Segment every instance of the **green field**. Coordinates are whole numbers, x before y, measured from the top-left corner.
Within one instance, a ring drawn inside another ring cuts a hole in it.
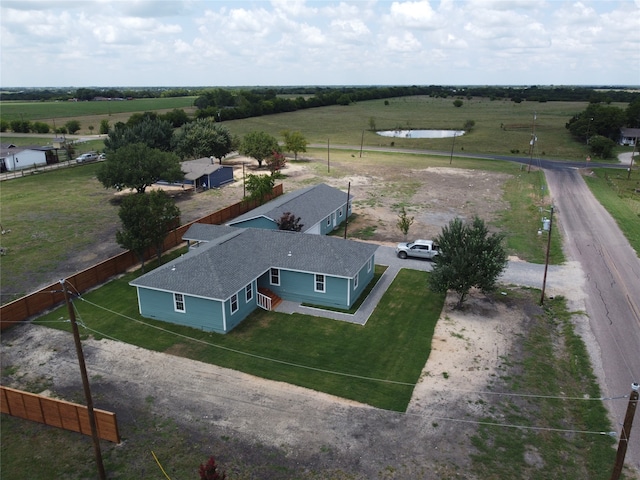
[[[334,106],[314,108],[285,113],[223,122],[232,133],[241,136],[252,130],[263,130],[281,139],[282,130],[299,130],[313,144],[353,145],[358,147],[362,144],[372,147],[396,147],[406,149],[427,149],[448,152],[471,153],[529,156],[529,143],[534,127],[538,140],[533,158],[584,160],[588,154],[587,146],[573,138],[565,127],[572,116],[584,110],[588,104],[584,102],[529,102],[515,103],[509,100],[491,100],[487,98],[465,99],[462,107],[454,107],[452,98],[433,98],[426,95],[359,102],[346,106]],[[102,119],[107,119],[111,125],[118,121],[126,121],[129,115],[136,112],[151,111],[163,112],[175,108],[183,108],[190,116],[196,112],[193,106],[194,97],[170,98],[107,102],[1,102],[1,118],[7,120],[22,119],[60,125],[73,118],[81,122],[81,134],[91,134],[90,125],[96,133]],[[451,139],[384,138],[369,129],[372,118],[377,130],[414,129],[461,129],[469,119],[476,123],[471,131],[455,139],[455,145]],[[626,104],[616,104],[623,109]]]
[[[20,102],[6,101],[0,102],[0,118],[7,121],[18,120],[40,121],[52,125],[54,120],[74,118],[82,121],[82,117],[89,116],[107,116],[125,113],[131,114],[136,112],[170,110],[175,108],[184,109],[191,108],[196,97],[173,97],[169,98],[153,98],[117,101],[65,102],[42,102],[36,101]]]
[[[241,136],[252,130],[263,130],[277,137],[285,129],[301,131],[310,142],[315,144],[350,145],[359,147],[362,141],[366,146],[379,147],[394,147],[410,149],[427,149],[448,152],[454,147],[454,153],[485,153],[489,154],[529,156],[529,144],[533,127],[533,115],[537,115],[535,128],[538,141],[534,157],[539,158],[582,160],[589,154],[586,145],[578,142],[571,136],[565,126],[573,115],[584,110],[588,104],[579,102],[514,103],[506,100],[492,101],[483,97],[467,101],[459,109],[453,106],[452,100],[420,96],[390,99],[386,106],[383,99],[361,102],[346,106],[332,106],[274,115],[224,122],[231,132]],[[473,120],[475,125],[471,132],[455,139],[455,146],[451,138],[441,139],[393,138],[383,137],[369,130],[370,117],[374,119],[377,130],[412,129],[462,129],[467,120]]]

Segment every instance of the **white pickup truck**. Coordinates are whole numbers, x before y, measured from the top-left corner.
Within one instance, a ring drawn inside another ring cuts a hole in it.
[[[412,242],[404,243],[399,243],[396,248],[396,253],[399,258],[404,259],[408,257],[412,257],[429,259],[433,259],[439,252],[439,247],[431,240],[423,240],[419,239]]]

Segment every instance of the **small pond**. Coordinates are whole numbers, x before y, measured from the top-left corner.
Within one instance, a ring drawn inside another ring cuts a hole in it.
[[[381,131],[375,132],[379,135],[387,137],[402,138],[450,138],[456,136],[461,136],[465,134],[465,130],[389,130],[387,131]]]

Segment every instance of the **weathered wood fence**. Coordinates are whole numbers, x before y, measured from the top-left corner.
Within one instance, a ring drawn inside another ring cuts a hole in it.
[[[0,331],[4,330],[15,324],[61,304],[65,300],[60,284],[55,283],[0,307]],[[135,254],[130,251],[125,252],[90,267],[67,278],[79,294],[101,284],[135,266],[139,261]],[[245,213],[259,205],[256,201],[245,202],[241,201],[172,230],[167,236],[164,242],[163,252],[179,245],[182,241],[182,236],[193,223],[221,224],[240,215]],[[279,184],[274,187],[272,194],[265,199],[267,201],[283,194],[283,185]],[[150,249],[144,258],[151,258],[155,253]]]
[[[0,411],[13,416],[76,432],[87,435],[92,435],[89,419],[88,410],[86,406],[46,397],[6,387],[0,385]],[[116,414],[105,410],[94,409],[94,415],[96,422],[98,436],[102,439],[120,444],[120,435],[117,422]]]

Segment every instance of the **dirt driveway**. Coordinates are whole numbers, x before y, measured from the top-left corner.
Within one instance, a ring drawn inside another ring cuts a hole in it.
[[[494,301],[483,296],[472,296],[464,313],[452,310],[454,299],[448,299],[434,336],[432,351],[406,413],[389,412],[306,389],[267,380],[166,354],[153,352],[110,340],[83,342],[97,407],[117,412],[125,443],[143,441],[131,433],[144,418],[168,418],[198,447],[211,452],[225,465],[250,465],[259,475],[244,478],[363,479],[418,479],[469,478],[470,438],[476,428],[468,419],[479,418],[492,401],[482,394],[492,384],[504,357],[512,354],[531,313],[506,292],[508,301]],[[350,229],[375,228],[371,240],[385,245],[398,242],[397,204],[411,202],[409,214],[416,217],[411,231],[422,237],[433,237],[454,215],[490,217],[502,207],[499,186],[507,176],[454,169],[430,168],[401,172],[389,178],[355,168],[348,177],[331,179],[328,183],[346,190],[349,181],[356,200],[354,210],[358,217]],[[23,325],[2,335],[2,367],[12,366],[16,373],[3,378],[3,384],[18,387],[44,383],[48,392],[76,402],[82,389],[77,373],[76,355],[68,334],[33,325]],[[315,174],[302,163],[288,167],[285,192],[314,180]],[[190,216],[212,211],[211,196],[202,195],[191,202],[182,200],[180,208]],[[131,478],[143,478],[142,467],[134,463],[130,466]],[[241,196],[241,185],[227,185],[230,197]],[[279,465],[285,473],[260,469],[266,465]],[[580,291],[576,290],[572,301],[581,303]]]

